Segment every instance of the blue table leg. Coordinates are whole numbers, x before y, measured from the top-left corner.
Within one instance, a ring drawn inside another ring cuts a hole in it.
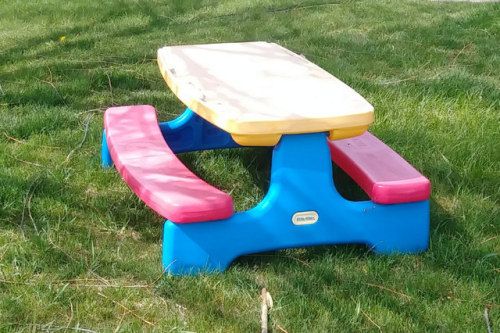
[[[104,129],[102,133],[101,152],[101,166],[104,168],[108,168],[113,166],[113,162],[109,150],[107,143],[106,136],[106,132]]]
[[[358,243],[367,245],[378,253],[413,253],[423,251],[428,247],[429,231],[429,201],[390,205],[380,205],[370,201],[354,202],[346,200],[336,191],[333,181],[330,155],[326,140],[326,134],[317,133],[313,134],[284,135],[273,151],[270,189],[263,200],[253,209],[235,214],[229,219],[209,222],[186,224],[177,224],[170,221],[165,221],[163,244],[163,265],[166,271],[175,275],[192,274],[225,270],[234,259],[242,255],[264,251],[324,244]]]

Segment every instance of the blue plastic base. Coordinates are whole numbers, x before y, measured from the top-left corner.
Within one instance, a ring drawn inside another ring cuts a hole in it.
[[[427,250],[429,235],[429,202],[425,201],[405,204],[381,205],[369,201],[359,202],[352,202],[345,199],[336,191],[333,181],[330,155],[326,140],[326,134],[284,135],[273,151],[270,189],[264,199],[254,208],[245,212],[237,213],[229,219],[209,222],[188,224],[176,224],[170,221],[165,221],[163,244],[163,265],[166,272],[176,275],[196,274],[202,272],[215,272],[225,270],[234,259],[242,255],[265,251],[325,244],[357,243],[366,244],[379,253],[414,253]],[[299,225],[295,223],[312,223]]]
[[[327,244],[357,243],[369,245],[377,253],[418,253],[428,248],[430,212],[428,200],[414,203],[387,205],[380,205],[370,201],[354,202],[345,199],[336,191],[333,180],[330,154],[324,132],[314,134],[284,135],[273,151],[270,188],[264,199],[253,209],[238,213],[225,220],[186,224],[176,224],[170,221],[165,221],[163,243],[163,265],[166,272],[175,275],[182,275],[222,271],[226,269],[235,258],[246,254],[281,249]],[[177,119],[159,124],[162,133],[171,149],[176,153],[202,150],[241,147],[232,140],[230,135],[201,118],[187,108]],[[105,131],[103,131],[101,156],[103,168],[113,166],[106,141]]]

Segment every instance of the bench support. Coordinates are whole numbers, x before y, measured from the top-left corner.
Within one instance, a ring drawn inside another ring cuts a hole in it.
[[[166,271],[174,275],[196,274],[203,272],[224,271],[234,259],[242,255],[265,251],[325,244],[359,243],[367,245],[377,253],[417,253],[427,249],[429,236],[429,200],[410,203],[387,205],[376,204],[371,201],[354,202],[344,199],[336,190],[333,182],[331,162],[326,134],[317,133],[313,134],[284,135],[273,151],[270,189],[263,200],[253,209],[238,213],[227,219],[203,223],[177,224],[167,220],[164,226],[163,249],[163,265]]]

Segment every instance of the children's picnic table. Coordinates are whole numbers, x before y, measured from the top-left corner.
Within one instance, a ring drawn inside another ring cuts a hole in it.
[[[112,108],[106,112],[103,151],[103,164],[115,164],[125,180],[143,201],[166,218],[163,242],[163,263],[165,270],[173,274],[189,274],[224,270],[238,256],[263,251],[323,244],[356,243],[366,244],[379,253],[418,252],[426,249],[428,244],[430,182],[406,161],[366,130],[373,120],[373,107],[358,93],[326,71],[304,58],[276,44],[264,42],[248,42],[164,47],[158,51],[158,62],[162,75],[172,91],[188,108],[178,119],[158,124],[155,109],[149,106],[132,106]],[[270,186],[267,195],[256,207],[247,211],[235,213],[231,197],[200,179],[186,168],[174,154],[181,152],[207,149],[232,148],[241,146],[273,146]],[[354,202],[344,198],[336,191],[332,174],[332,160],[348,173],[370,196],[370,201]]]

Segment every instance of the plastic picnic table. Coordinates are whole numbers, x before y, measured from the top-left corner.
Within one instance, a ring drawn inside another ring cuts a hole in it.
[[[103,165],[110,165],[114,162],[126,182],[145,203],[167,219],[164,225],[162,261],[165,271],[175,275],[193,274],[225,270],[234,259],[242,255],[264,251],[324,244],[364,243],[377,253],[416,253],[428,248],[430,182],[399,155],[366,130],[373,121],[373,107],[354,90],[317,65],[277,44],[264,42],[246,42],[200,45],[168,46],[158,50],[158,64],[165,81],[173,92],[188,108],[179,118],[159,124],[152,106],[130,106],[107,109],[105,116],[105,132],[103,138]],[[233,148],[242,146],[274,146],[269,189],[263,200],[250,210],[235,213],[231,196],[199,179],[176,158],[175,153],[208,149]],[[372,200],[355,202],[347,200],[339,194],[333,181],[332,160],[348,173],[368,194]]]

